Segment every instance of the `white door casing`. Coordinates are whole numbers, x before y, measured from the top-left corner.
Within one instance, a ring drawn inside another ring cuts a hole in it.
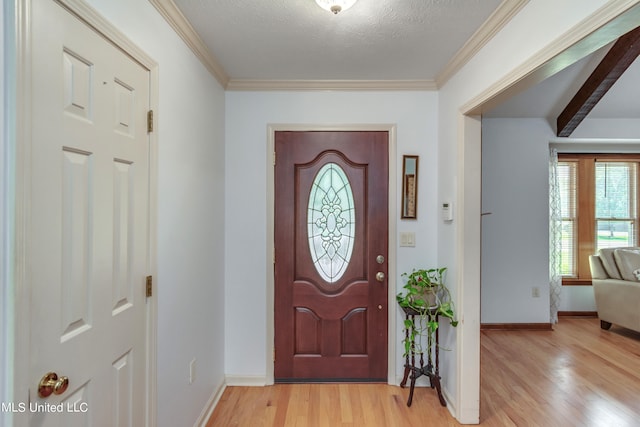
[[[18,332],[30,334],[30,342],[17,345],[16,359],[28,357],[28,363],[16,360],[16,382],[28,381],[28,398],[19,394],[22,386],[14,385],[14,402],[30,403],[26,417],[16,417],[17,424],[52,425],[84,425],[89,419],[92,425],[126,425],[141,426],[153,422],[155,392],[153,374],[155,355],[155,300],[145,298],[145,277],[154,271],[154,196],[155,153],[151,151],[153,138],[147,134],[146,119],[155,78],[150,70],[156,66],[145,57],[142,65],[128,54],[51,0],[33,0],[31,21],[24,26],[32,28],[31,99],[24,99],[31,112],[30,147],[24,150],[25,185],[25,272],[24,287],[30,295],[29,307],[19,304],[18,310],[30,314],[26,328],[20,327]],[[37,396],[37,383],[50,370],[69,377],[70,385],[64,394],[43,399]],[[104,21],[90,9],[76,1],[64,1],[71,10],[83,12],[94,28],[104,27]],[[63,413],[53,413],[51,408],[61,403]]]

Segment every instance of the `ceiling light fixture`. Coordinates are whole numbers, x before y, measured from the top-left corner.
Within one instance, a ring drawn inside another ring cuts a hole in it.
[[[357,0],[315,0],[318,5],[322,8],[333,13],[333,14],[337,14],[342,11],[347,10],[355,4]]]

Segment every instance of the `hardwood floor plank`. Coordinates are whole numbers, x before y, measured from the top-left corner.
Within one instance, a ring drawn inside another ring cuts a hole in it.
[[[562,318],[553,332],[481,332],[482,359],[481,364],[481,425],[494,426],[510,425],[561,426],[639,426],[640,416],[640,360],[637,355],[640,350],[640,335],[614,326],[610,331],[600,330],[598,319],[588,319]]]
[[[363,403],[358,389],[356,387],[356,392],[353,392],[353,385],[349,384],[345,384],[343,387],[344,392],[350,395],[352,419],[353,426],[364,425],[364,414]],[[347,401],[346,404],[350,404]]]
[[[640,420],[640,334],[614,325],[609,331],[601,330],[598,319],[562,317],[552,331],[481,331],[481,425],[491,427],[528,426],[539,427],[639,427]],[[450,427],[461,425],[439,403],[436,392],[428,387],[416,388],[412,407],[406,407],[408,389],[382,384],[280,384],[266,387],[227,387],[206,426],[273,427],[395,427],[419,426]]]

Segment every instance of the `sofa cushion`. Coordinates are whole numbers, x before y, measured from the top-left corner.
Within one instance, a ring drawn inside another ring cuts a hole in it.
[[[596,255],[590,255],[589,260],[591,275],[592,279],[597,279],[602,280],[609,279],[609,276],[603,266],[600,256]]]
[[[609,277],[616,279],[622,279],[614,258],[614,251],[620,248],[603,248],[598,251],[603,266]]]
[[[632,281],[640,281],[640,249],[623,249],[619,248],[614,251],[614,258],[621,276],[623,280]]]

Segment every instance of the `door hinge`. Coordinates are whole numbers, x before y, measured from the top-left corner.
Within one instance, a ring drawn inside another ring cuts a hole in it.
[[[273,351],[273,361],[275,364],[276,358],[276,350],[274,346]]]
[[[274,150],[273,155],[273,166],[277,165],[276,164],[276,153]]]
[[[147,132],[149,133],[153,132],[154,128],[154,115],[153,110],[149,110],[147,114]]]
[[[147,276],[146,279],[146,297],[152,297],[153,293],[153,285],[152,276]]]

